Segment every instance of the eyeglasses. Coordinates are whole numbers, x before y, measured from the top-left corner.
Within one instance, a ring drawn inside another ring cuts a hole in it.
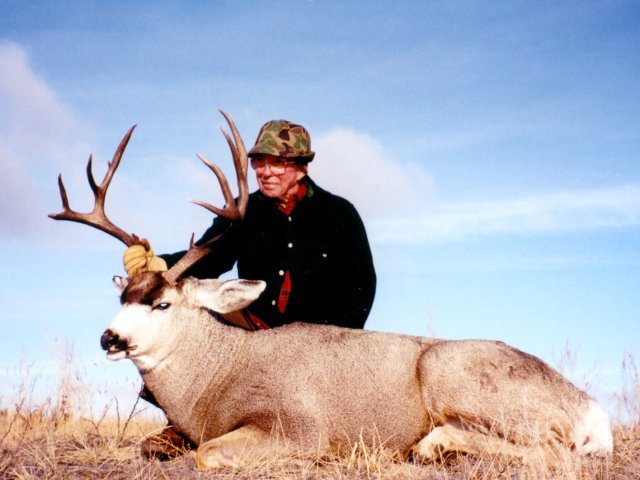
[[[250,160],[251,167],[255,170],[263,170],[268,165],[271,171],[275,175],[281,175],[285,173],[287,165],[294,164],[297,162],[289,160],[273,159],[267,159],[263,157],[252,157]]]

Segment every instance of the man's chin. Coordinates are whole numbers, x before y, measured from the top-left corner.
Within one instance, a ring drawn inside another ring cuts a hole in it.
[[[274,186],[275,187],[270,188],[269,186],[264,186],[264,185],[260,187],[260,189],[261,193],[265,196],[269,198],[279,198],[280,196],[280,190],[279,188]]]

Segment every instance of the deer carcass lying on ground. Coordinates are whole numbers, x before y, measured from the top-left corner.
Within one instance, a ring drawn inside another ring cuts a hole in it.
[[[272,433],[276,430],[297,453],[350,452],[355,441],[371,442],[420,461],[429,461],[450,450],[485,456],[498,454],[529,460],[541,456],[549,460],[564,452],[604,455],[612,452],[612,438],[607,415],[597,403],[541,360],[500,342],[475,340],[453,341],[299,323],[268,330],[249,331],[219,322],[218,315],[242,309],[256,299],[264,289],[264,281],[181,278],[188,267],[212,250],[215,240],[202,246],[192,244],[184,259],[167,272],[143,272],[130,279],[117,279],[123,307],[100,340],[110,360],[131,359],[173,425],[198,446],[195,459],[202,469],[235,464],[243,455],[268,455]],[[92,214],[78,214],[70,209],[61,180],[63,212],[52,217],[86,223],[110,233],[130,245],[140,240],[117,229],[104,215],[104,196],[131,134],[131,129],[120,144],[103,184],[97,187],[88,168],[89,180],[97,198]],[[247,159],[242,141],[232,121],[226,115],[236,142],[227,137],[235,162],[240,188],[239,201],[234,203],[228,184],[217,168],[203,159],[217,174],[227,202],[223,210],[200,203],[215,212],[240,222],[247,204]]]

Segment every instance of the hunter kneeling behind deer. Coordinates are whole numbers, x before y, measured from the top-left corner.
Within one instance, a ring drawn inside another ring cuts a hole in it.
[[[541,360],[499,342],[474,340],[451,341],[296,322],[272,329],[247,330],[224,321],[254,304],[270,287],[261,279],[241,280],[198,279],[185,274],[215,248],[216,237],[199,245],[192,243],[186,254],[167,271],[143,271],[126,279],[116,278],[123,308],[100,339],[109,359],[130,358],[174,426],[194,444],[196,463],[201,469],[236,465],[244,456],[269,455],[274,432],[286,439],[278,445],[297,454],[350,453],[354,442],[363,441],[374,447],[381,444],[403,457],[412,456],[415,461],[433,461],[447,452],[463,452],[475,455],[503,455],[533,462],[552,462],[566,455],[611,454],[612,438],[607,415],[597,403]],[[131,130],[120,145],[103,183],[97,187],[88,168],[89,180],[96,195],[96,206],[91,214],[79,214],[71,210],[60,179],[63,212],[51,217],[86,223],[110,233],[130,246],[140,243],[138,237],[124,233],[104,216],[104,195],[130,136]],[[226,201],[224,210],[201,204],[239,224],[246,210],[246,153],[234,124],[228,119],[236,144],[227,135],[236,166],[241,194],[235,203],[226,181],[215,166],[206,162],[218,176]]]

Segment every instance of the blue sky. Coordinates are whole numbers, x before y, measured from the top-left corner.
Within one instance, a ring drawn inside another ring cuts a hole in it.
[[[28,368],[45,383],[59,371],[59,344],[71,345],[79,363],[91,378],[103,378],[108,395],[137,380],[132,366],[104,361],[97,339],[119,307],[110,279],[121,272],[122,244],[88,227],[50,221],[46,215],[60,209],[55,176],[62,171],[74,209],[89,210],[93,201],[83,173],[90,152],[99,177],[128,127],[138,125],[109,193],[107,212],[119,226],[149,238],[158,253],[184,249],[192,232],[201,233],[211,221],[210,215],[186,201],[191,198],[220,203],[217,183],[194,156],[199,152],[229,171],[230,157],[219,129],[225,124],[217,109],[222,108],[232,115],[248,145],[266,120],[283,117],[308,127],[317,154],[310,173],[324,187],[350,199],[362,213],[369,233],[379,279],[378,293],[367,328],[450,338],[490,338],[503,340],[557,365],[567,348],[577,357],[566,373],[605,402],[620,388],[620,364],[627,353],[639,356],[640,316],[640,12],[636,1],[437,2],[273,1],[147,2],[92,1],[67,3],[6,1],[0,7],[0,247],[3,344],[0,354],[0,401],[7,401]]]

